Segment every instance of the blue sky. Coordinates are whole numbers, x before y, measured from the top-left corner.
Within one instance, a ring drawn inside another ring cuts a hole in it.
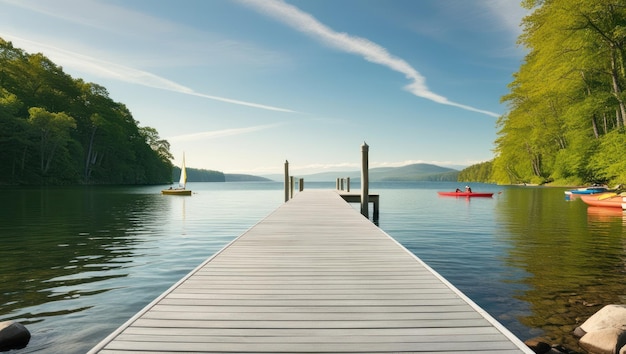
[[[236,173],[264,174],[282,173],[285,160],[289,160],[291,174],[298,175],[336,170],[359,170],[362,142],[369,144],[370,168],[423,162],[452,167],[465,166],[492,159],[497,117],[507,111],[500,101],[526,53],[516,43],[521,18],[526,14],[517,0],[210,0],[54,0],[0,0],[0,37],[31,53],[41,52],[74,77],[105,86],[113,100],[126,104],[140,125],[154,127],[170,144],[178,165],[184,151],[187,166]]]

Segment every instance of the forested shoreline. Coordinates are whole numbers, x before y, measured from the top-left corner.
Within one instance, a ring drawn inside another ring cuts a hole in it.
[[[497,120],[498,135],[496,140],[493,160],[469,167],[459,173],[459,180],[509,184],[537,184],[578,185],[595,183],[626,184],[626,3],[622,0],[523,0],[521,4],[533,12],[523,20],[523,32],[517,42],[527,49],[527,54],[509,86],[509,92],[500,99],[507,104],[507,112]],[[0,38],[0,184],[156,184],[172,182],[172,158],[167,141],[160,138],[155,128],[141,127],[124,104],[111,100],[105,87],[73,78],[42,54],[28,54]],[[212,180],[224,178],[213,175]]]
[[[172,166],[168,142],[160,138],[155,128],[141,127],[124,104],[111,100],[105,87],[73,78],[41,53],[29,54],[0,38],[0,184],[8,185],[31,184],[51,185],[68,184],[158,184],[171,182]]]
[[[524,30],[518,42],[528,49],[528,53],[509,87],[510,92],[502,98],[510,110],[497,121],[498,132],[494,159],[479,166],[472,166],[460,174],[460,178],[505,184],[518,183],[576,185],[591,183],[604,183],[613,184],[626,183],[626,94],[623,89],[626,84],[625,48],[626,44],[626,3],[622,0],[524,0],[521,5],[534,10],[523,22]]]

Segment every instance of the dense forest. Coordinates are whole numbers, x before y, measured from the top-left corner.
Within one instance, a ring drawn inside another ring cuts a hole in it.
[[[495,145],[495,159],[481,166],[474,166],[462,173],[460,177],[504,184],[526,183],[574,185],[597,182],[613,184],[626,183],[626,94],[624,90],[626,83],[626,2],[622,0],[524,0],[521,5],[534,11],[523,20],[523,32],[517,41],[529,51],[509,87],[509,93],[501,99],[508,105],[508,112],[497,120],[498,135]]]
[[[78,79],[74,79],[42,54],[28,54],[0,38],[0,184],[148,184],[167,183],[171,181],[172,167],[168,141],[160,138],[157,131],[150,127],[141,127],[124,104],[112,101],[104,87]]]

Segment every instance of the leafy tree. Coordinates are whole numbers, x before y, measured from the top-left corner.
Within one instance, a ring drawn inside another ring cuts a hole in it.
[[[624,177],[612,171],[626,158],[622,152],[613,159],[597,158],[596,155],[605,155],[615,141],[614,133],[626,125],[626,95],[623,91],[626,84],[626,72],[624,53],[626,42],[626,5],[620,0],[524,0],[522,5],[535,11],[523,20],[524,30],[518,42],[528,48],[529,52],[510,86],[510,92],[501,99],[509,105],[509,112],[501,117],[497,123],[499,129],[492,177],[499,183],[543,183],[556,180],[561,183],[583,183],[606,179],[613,181]],[[612,162],[614,166],[600,165],[599,161]]]
[[[603,138],[598,147],[598,152],[591,157],[589,165],[592,170],[596,171],[595,175],[597,182],[626,181],[626,159],[624,159],[626,144],[626,134],[625,129],[619,129],[608,134]]]
[[[144,138],[146,142],[158,155],[163,161],[170,161],[175,157],[169,152],[170,146],[168,141],[160,138],[157,130],[151,127],[140,127],[140,133]]]
[[[492,173],[493,161],[488,161],[473,165],[465,169],[458,174],[458,181],[477,182],[492,182]]]
[[[25,169],[25,161],[32,146],[30,138],[31,134],[31,129],[25,120],[21,119],[16,116],[22,105],[15,95],[10,93],[4,89],[0,89],[0,174],[12,182],[18,180],[18,176]]]
[[[62,150],[63,153],[67,153],[66,149],[70,139],[70,129],[75,128],[76,124],[73,118],[64,113],[51,113],[42,108],[36,107],[31,107],[29,111],[30,116],[28,121],[39,134],[40,138],[39,144],[40,164],[40,173],[45,176],[48,172],[58,150]]]

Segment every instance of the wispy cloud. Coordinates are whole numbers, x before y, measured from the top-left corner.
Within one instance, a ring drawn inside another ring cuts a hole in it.
[[[345,33],[337,32],[320,22],[311,15],[302,11],[296,7],[279,0],[240,0],[240,2],[264,14],[280,21],[299,31],[304,33],[325,44],[338,50],[361,56],[366,60],[386,67],[392,70],[403,74],[411,82],[404,88],[414,95],[441,104],[453,106],[466,110],[480,113],[495,117],[501,116],[496,113],[451,101],[443,96],[431,91],[426,84],[426,80],[420,73],[404,60],[392,55],[383,47],[367,39]]]
[[[163,34],[175,29],[175,25],[171,23],[124,7],[111,4],[105,1],[85,0],[55,0],[54,2],[40,1],[6,0],[0,0],[0,2],[25,9],[32,12],[38,13],[70,23],[74,23],[87,28],[96,28],[101,30],[126,36],[139,36],[153,35],[156,30]]]
[[[486,9],[492,19],[493,18],[500,23],[502,27],[516,37],[520,35],[522,32],[521,22],[524,17],[529,14],[529,11],[520,6],[519,1],[503,0],[484,0],[476,2],[476,4]]]
[[[225,129],[223,130],[209,131],[194,133],[169,137],[165,138],[170,142],[179,142],[183,141],[186,142],[224,137],[245,134],[257,131],[262,130],[273,128],[285,124],[283,123],[274,123],[276,124],[271,124],[254,126],[242,128]]]
[[[117,80],[130,83],[204,98],[227,103],[274,111],[295,113],[295,111],[285,108],[244,101],[197,92],[190,88],[149,72],[106,61],[82,54],[70,51],[46,44],[22,38],[12,35],[4,33],[0,33],[0,37],[13,42],[16,46],[24,49],[29,52],[39,52],[43,53],[53,61],[65,67],[70,67],[75,70],[93,75],[99,77]]]

